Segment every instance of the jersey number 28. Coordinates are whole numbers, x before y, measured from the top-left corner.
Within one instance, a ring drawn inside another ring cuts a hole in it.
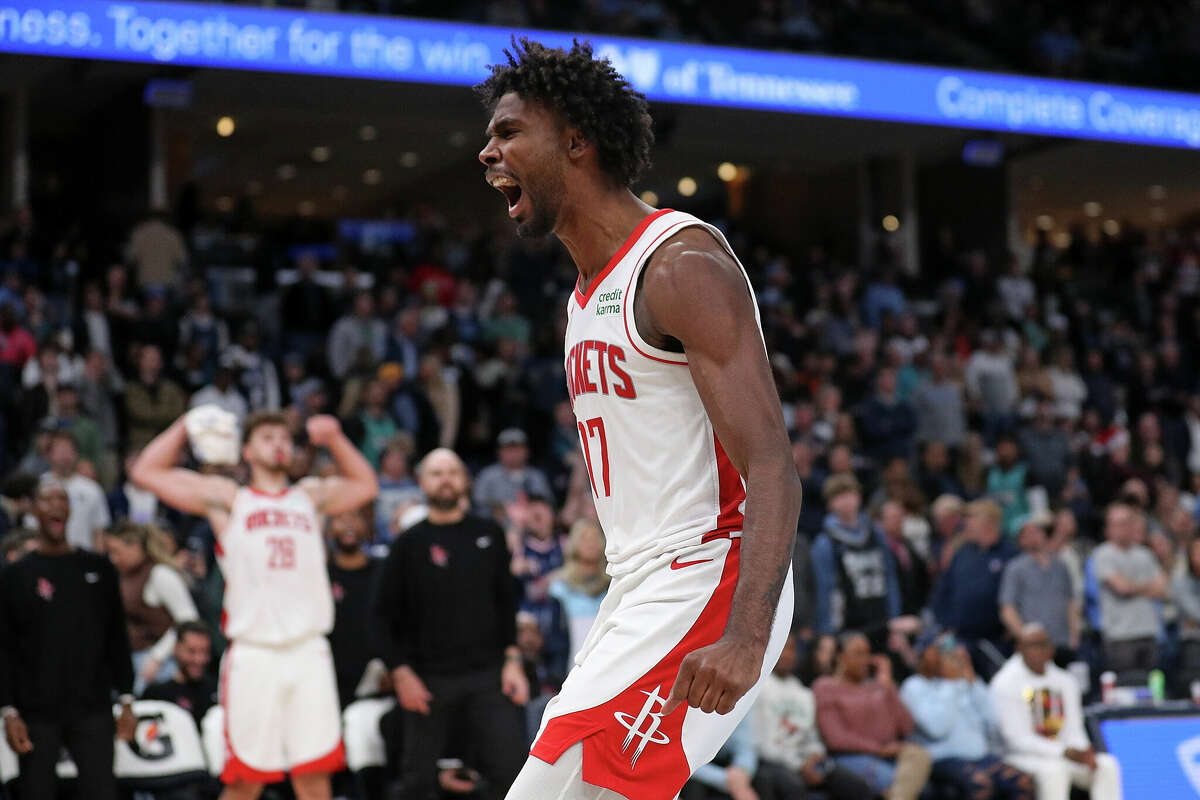
[[[266,539],[270,550],[270,555],[268,563],[268,569],[295,569],[295,544],[293,538],[289,536],[273,536]]]

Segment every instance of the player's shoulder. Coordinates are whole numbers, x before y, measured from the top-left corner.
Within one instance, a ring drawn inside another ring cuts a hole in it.
[[[740,295],[745,284],[742,269],[736,260],[703,223],[697,222],[674,233],[652,253],[643,270],[641,291],[668,298],[696,292],[711,293],[734,288]]]

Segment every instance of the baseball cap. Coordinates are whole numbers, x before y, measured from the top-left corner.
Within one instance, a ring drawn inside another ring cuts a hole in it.
[[[497,443],[499,447],[503,447],[513,445],[527,445],[528,441],[525,432],[519,428],[511,427],[501,431],[497,439]]]

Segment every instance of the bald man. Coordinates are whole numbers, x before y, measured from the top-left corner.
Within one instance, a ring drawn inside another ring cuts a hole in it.
[[[520,769],[527,751],[521,711],[530,694],[516,642],[517,597],[510,569],[511,556],[502,530],[492,521],[467,514],[468,474],[462,461],[451,450],[439,449],[428,454],[418,467],[417,478],[428,504],[428,517],[397,537],[382,568],[373,605],[378,648],[393,677],[396,693],[405,714],[401,774],[405,797],[427,798],[438,783],[437,760],[447,756],[446,748],[453,728],[465,731],[477,752],[468,755],[486,780],[490,797],[502,798]]]
[[[1053,663],[1054,643],[1045,628],[1038,623],[1029,623],[1021,628],[1017,651],[994,677],[990,689],[1006,752],[1006,762],[1035,777],[1037,800],[1068,800],[1072,786],[1088,790],[1091,800],[1122,800],[1120,766],[1112,754],[1096,752],[1085,731],[1079,686],[1073,676]]]

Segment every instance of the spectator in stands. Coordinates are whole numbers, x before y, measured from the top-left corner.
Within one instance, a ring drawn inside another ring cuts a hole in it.
[[[1187,544],[1185,561],[1179,565],[1171,580],[1171,596],[1178,610],[1180,645],[1180,668],[1192,674],[1200,670],[1200,538],[1194,538]]]
[[[50,435],[48,454],[50,471],[43,475],[43,480],[52,478],[67,492],[70,499],[71,512],[67,525],[67,537],[70,545],[86,550],[101,551],[100,534],[112,522],[104,492],[96,481],[78,472],[79,457],[74,438],[68,432],[56,431]]]
[[[1097,349],[1091,349],[1086,352],[1085,367],[1081,377],[1087,390],[1087,405],[1097,411],[1103,421],[1107,422],[1112,420],[1117,411],[1117,386],[1105,368],[1103,351]]]
[[[823,494],[830,512],[812,550],[812,562],[816,588],[817,615],[816,626],[819,633],[834,633],[847,628],[864,631],[879,647],[887,639],[890,621],[900,616],[902,610],[900,589],[894,560],[882,533],[873,529],[864,515],[860,513],[861,489],[853,475],[835,475],[826,481]]]
[[[1108,667],[1115,671],[1152,669],[1157,665],[1160,624],[1156,603],[1168,595],[1168,577],[1160,568],[1152,553],[1143,545],[1138,543],[1140,511],[1122,502],[1109,505],[1105,518],[1105,543],[1096,548],[1090,559],[1095,578],[1099,585],[1100,623]]]
[[[215,405],[234,415],[240,428],[249,412],[248,404],[236,386],[233,366],[230,358],[226,357],[220,360],[213,374],[212,382],[193,394],[189,403],[189,408],[195,408],[202,405]]]
[[[911,407],[898,399],[896,392],[896,371],[890,368],[880,370],[876,379],[876,393],[865,402],[859,416],[859,429],[866,454],[870,455],[880,464],[897,457],[910,458],[913,452],[913,439],[917,425],[916,418]]]
[[[336,311],[330,291],[315,281],[319,266],[319,261],[312,251],[301,253],[297,260],[297,280],[285,289],[282,296],[281,311],[287,350],[298,353],[305,357],[311,355],[324,341],[335,321]]]
[[[166,287],[177,286],[188,265],[188,252],[182,236],[163,212],[154,212],[132,229],[125,251],[125,258],[137,271],[137,281],[142,285],[160,285]]]
[[[8,367],[10,374],[14,380],[28,360],[37,354],[37,345],[31,333],[19,323],[17,313],[12,302],[0,304],[0,365]]]
[[[95,350],[111,357],[113,352],[111,331],[104,303],[104,296],[99,284],[93,281],[84,284],[82,308],[74,328],[76,341],[82,351],[89,352]]]
[[[9,475],[3,482],[3,487],[0,491],[0,536],[16,531],[36,529],[36,521],[33,515],[34,501],[38,480],[36,476],[26,473],[16,472]]]
[[[1016,323],[1024,320],[1027,307],[1037,302],[1034,285],[1017,259],[1013,256],[1009,261],[1007,273],[996,280],[996,286],[1004,311],[1010,322]]]
[[[186,410],[186,397],[178,385],[163,375],[163,364],[161,351],[155,345],[144,345],[138,350],[137,361],[138,369],[137,378],[127,384],[125,396],[125,410],[128,429],[127,434],[129,447],[141,449],[162,430],[166,428]]]
[[[155,495],[135,485],[127,477],[141,450],[130,450],[126,457],[124,465],[125,480],[106,497],[111,517],[114,522],[130,521],[136,524],[158,524],[162,527],[171,511],[160,503]]]
[[[242,323],[237,340],[223,355],[238,373],[238,387],[246,399],[251,412],[267,410],[274,411],[281,408],[280,385],[274,363],[262,352],[260,328],[257,322],[251,320]]]
[[[976,676],[969,655],[950,633],[926,638],[918,646],[920,657],[918,673],[907,678],[901,687],[900,695],[916,723],[915,741],[927,750],[933,760],[932,777],[935,784],[953,787],[961,796],[1016,800],[1034,800],[1034,786],[1031,778],[993,755],[991,744],[998,734],[998,726],[987,685]]]
[[[363,402],[362,408],[357,415],[347,421],[347,433],[358,446],[374,469],[378,469],[383,451],[387,444],[394,439],[400,431],[388,407],[388,390],[383,381],[373,380],[367,383],[362,396]]]
[[[1018,442],[1014,435],[1005,432],[997,438],[995,452],[995,462],[988,472],[986,486],[987,496],[999,505],[1003,513],[1002,529],[1005,536],[1015,538],[1017,521],[1029,513],[1029,503],[1026,491],[1029,478],[1028,465],[1019,459],[1021,454]]]
[[[20,760],[19,792],[22,798],[52,798],[56,796],[56,768],[64,745],[79,771],[78,785],[86,787],[89,800],[115,800],[112,697],[114,690],[120,694],[121,711],[117,727],[118,736],[131,741],[136,723],[132,708],[132,665],[116,571],[106,558],[74,548],[66,537],[70,503],[66,490],[53,479],[39,484],[33,511],[38,523],[38,550],[0,569],[0,711],[8,743]]]
[[[492,521],[466,515],[467,471],[461,460],[452,451],[436,450],[424,458],[417,473],[429,505],[429,517],[395,540],[379,575],[372,607],[372,626],[404,713],[402,785],[407,797],[426,798],[437,783],[436,761],[444,755],[452,722],[467,718],[477,734],[481,771],[493,787],[511,786],[525,758],[523,723],[518,707],[527,703],[529,689],[516,643],[515,621],[517,601],[510,569],[511,557],[502,532]]]
[[[546,596],[551,574],[563,566],[565,559],[563,541],[556,535],[553,510],[549,499],[544,496],[532,495],[527,497],[521,497],[506,506],[508,525],[506,537],[514,554],[513,573],[525,586],[525,600],[537,600]]]
[[[229,344],[229,330],[225,320],[213,314],[211,303],[206,284],[202,281],[195,281],[189,288],[190,299],[188,309],[179,322],[177,337],[180,349],[185,351],[189,347],[198,346],[203,355],[203,364],[207,370],[217,366],[218,355],[226,350]]]
[[[1081,610],[1067,565],[1050,549],[1050,535],[1055,519],[1049,512],[1038,512],[1021,520],[1017,542],[1023,552],[1005,567],[998,597],[1001,619],[1014,641],[1018,639],[1023,628],[1028,622],[1037,622],[1046,629],[1055,645],[1055,662],[1063,667],[1072,661],[1079,646],[1082,625]]]
[[[207,712],[218,703],[216,679],[209,670],[212,654],[212,638],[208,627],[197,619],[176,624],[173,657],[176,668],[169,678],[149,685],[141,695],[143,699],[171,702],[191,713],[199,728]]]
[[[55,394],[55,410],[54,419],[57,429],[68,432],[75,441],[79,455],[84,459],[99,466],[104,454],[103,450],[104,444],[99,427],[93,419],[80,415],[78,390],[73,383],[60,383]]]
[[[135,672],[135,691],[139,692],[150,683],[168,678],[176,669],[171,659],[175,644],[175,625],[198,619],[198,613],[185,580],[174,564],[174,543],[166,532],[151,525],[125,522],[105,532],[104,541],[105,549],[118,572]]]
[[[871,787],[849,769],[837,765],[827,752],[818,730],[814,695],[794,674],[798,661],[795,635],[791,634],[773,670],[764,680],[760,694],[750,714],[753,723],[759,758],[758,782],[789,789],[772,795],[760,790],[762,797],[783,799],[805,797],[807,788],[827,793],[834,800],[860,800],[871,795]]]
[[[945,495],[961,496],[964,491],[952,471],[950,453],[947,445],[939,441],[928,441],[921,449],[921,462],[918,473],[917,482],[919,489],[926,498],[935,498]]]
[[[435,353],[428,353],[421,358],[418,379],[421,389],[425,395],[435,415],[438,428],[438,446],[452,449],[457,441],[460,427],[462,402],[458,380],[457,368],[446,366],[439,355]]]
[[[77,385],[81,412],[98,425],[104,450],[98,463],[102,475],[115,476],[120,435],[115,397],[123,393],[125,389],[125,383],[106,354],[94,349],[87,354],[82,377]]]
[[[882,533],[893,560],[901,598],[901,615],[918,616],[926,604],[931,586],[926,564],[913,545],[904,535],[905,508],[897,500],[888,500],[881,505],[876,516],[876,528]]]
[[[1055,424],[1055,406],[1052,400],[1042,400],[1038,405],[1034,423],[1022,429],[1019,435],[1019,447],[1025,458],[1031,483],[1044,487],[1051,501],[1056,502],[1061,496],[1066,484],[1067,475],[1072,459],[1070,440],[1066,433]]]
[[[1003,660],[1005,630],[999,617],[998,598],[1004,568],[1019,552],[1013,543],[1001,536],[1002,511],[992,499],[976,500],[966,507],[966,528],[963,544],[957,549],[948,569],[935,586],[931,606],[937,621],[946,629],[953,630],[968,648],[976,673],[991,676]]]
[[[363,291],[355,294],[352,313],[339,318],[330,332],[327,346],[330,372],[338,379],[345,379],[354,365],[367,353],[367,361],[373,366],[381,362],[386,354],[387,338],[386,324],[374,316],[374,300],[370,292]]]
[[[572,663],[599,612],[601,603],[606,595],[611,578],[606,572],[605,537],[598,522],[588,519],[581,519],[572,524],[565,548],[565,565],[548,576],[548,595],[562,604],[570,634],[570,650],[567,663]]]
[[[924,788],[930,773],[931,761],[928,751],[904,740],[914,732],[914,721],[902,702],[892,679],[891,663],[886,656],[872,656],[869,641],[863,634],[850,631],[838,636],[837,666],[835,675],[818,679],[813,688],[816,701],[818,727],[826,746],[835,756],[837,764],[850,770],[868,783],[874,793],[891,800],[915,800]]]
[[[1083,405],[1088,395],[1087,387],[1075,368],[1074,353],[1070,347],[1063,346],[1056,349],[1054,363],[1047,369],[1050,377],[1055,405],[1055,416],[1071,422],[1077,422],[1081,417]]]
[[[334,627],[328,636],[337,678],[339,696],[343,708],[355,699],[357,689],[375,652],[369,637],[371,598],[380,562],[368,557],[362,546],[371,538],[370,511],[370,507],[330,517],[327,524],[332,556],[327,566],[335,605]]]
[[[971,356],[966,365],[965,378],[968,398],[983,416],[985,433],[990,441],[999,433],[1008,429],[1012,424],[1019,397],[1019,391],[1015,372],[1011,358],[1005,350],[999,334],[994,330],[988,329],[980,335],[980,347]]]
[[[397,524],[399,515],[414,505],[418,505],[423,502],[423,496],[409,469],[409,458],[413,448],[411,438],[399,435],[384,447],[380,460],[379,482],[380,490],[375,503],[375,538],[382,542],[389,542],[399,531]]]
[[[752,785],[759,765],[752,719],[748,716],[741,721],[710,763],[698,766],[680,794],[680,800],[713,800],[720,798],[731,800],[759,800],[759,796]]]
[[[529,450],[527,436],[523,430],[516,428],[507,428],[500,433],[497,439],[498,461],[479,472],[474,485],[474,503],[479,512],[503,521],[506,505],[516,500],[522,491],[527,496],[537,495],[548,498],[552,496],[548,481],[541,470],[529,465]]]
[[[1036,623],[1029,623],[1023,628],[1017,653],[1008,660],[992,681],[991,694],[1006,752],[1005,761],[1034,777],[1038,800],[1068,800],[1072,785],[1088,789],[1092,800],[1120,800],[1122,793],[1119,763],[1111,754],[1096,752],[1085,731],[1079,684],[1071,674],[1053,664],[1054,644],[1045,630]]]
[[[963,541],[963,525],[965,504],[959,496],[952,494],[942,494],[935,499],[930,510],[933,526],[933,534],[930,545],[930,568],[931,578],[935,580],[948,569],[956,551]]]

